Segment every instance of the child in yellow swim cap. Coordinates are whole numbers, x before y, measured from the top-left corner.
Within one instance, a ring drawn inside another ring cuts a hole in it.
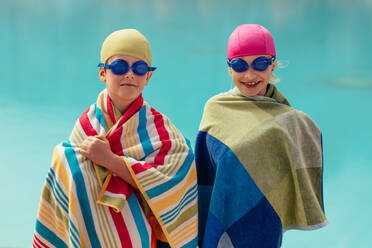
[[[55,148],[51,169],[43,189],[43,196],[40,203],[34,239],[34,246],[63,247],[81,246],[86,247],[197,247],[197,196],[196,171],[193,153],[190,144],[166,116],[152,108],[142,97],[142,91],[148,83],[153,71],[150,45],[145,36],[135,29],[123,29],[111,33],[104,41],[101,50],[101,59],[99,65],[99,79],[106,84],[106,88],[98,95],[96,103],[91,105],[80,117],[76,123],[68,141],[61,143]]]

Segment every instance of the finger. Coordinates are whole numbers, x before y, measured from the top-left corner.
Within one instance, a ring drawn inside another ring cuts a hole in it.
[[[80,147],[79,152],[84,156],[88,155],[87,154],[85,150],[81,148]]]
[[[89,149],[90,145],[90,142],[89,142],[85,140],[84,142],[79,145],[79,149],[85,151],[85,152]]]
[[[88,156],[90,154],[90,150],[89,147],[83,147],[85,148],[81,148],[79,149],[81,153],[85,156]]]
[[[105,134],[103,134],[95,136],[95,138],[105,141],[103,140],[106,140],[106,138]]]
[[[83,141],[80,145],[79,147],[85,149],[86,151],[87,146],[88,148],[89,142],[87,141]]]
[[[94,144],[98,141],[100,140],[96,137],[94,136],[89,136],[88,138],[84,140],[84,144],[87,146],[90,146]]]
[[[85,146],[91,143],[93,141],[89,138],[91,137],[88,137],[84,140],[83,141],[80,145],[80,147]]]

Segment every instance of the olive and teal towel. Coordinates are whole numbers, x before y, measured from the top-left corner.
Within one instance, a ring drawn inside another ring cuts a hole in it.
[[[322,189],[323,162],[322,153],[322,136],[320,130],[311,118],[304,113],[291,107],[286,99],[273,85],[269,85],[266,96],[247,97],[241,94],[237,88],[210,98],[205,107],[197,138],[195,150],[199,190],[199,244],[203,247],[280,247],[283,232],[289,229],[311,230],[325,226],[327,222],[324,212]]]

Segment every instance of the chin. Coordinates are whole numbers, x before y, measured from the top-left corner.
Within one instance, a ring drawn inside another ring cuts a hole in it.
[[[258,95],[259,91],[257,90],[251,90],[243,89],[239,89],[241,93],[242,93],[247,96],[254,96]]]
[[[121,100],[122,99],[126,101],[133,101],[140,95],[138,94],[129,94],[121,96]]]
[[[256,96],[258,95],[264,96],[266,92],[266,85],[265,87],[261,87],[253,89],[249,89],[245,88],[239,90],[245,95],[250,96]],[[261,92],[265,92],[261,95],[260,92]]]

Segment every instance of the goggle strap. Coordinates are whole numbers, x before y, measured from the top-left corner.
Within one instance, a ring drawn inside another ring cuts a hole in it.
[[[110,65],[108,64],[103,63],[99,63],[98,66],[98,67],[102,67],[108,69],[110,69]]]

